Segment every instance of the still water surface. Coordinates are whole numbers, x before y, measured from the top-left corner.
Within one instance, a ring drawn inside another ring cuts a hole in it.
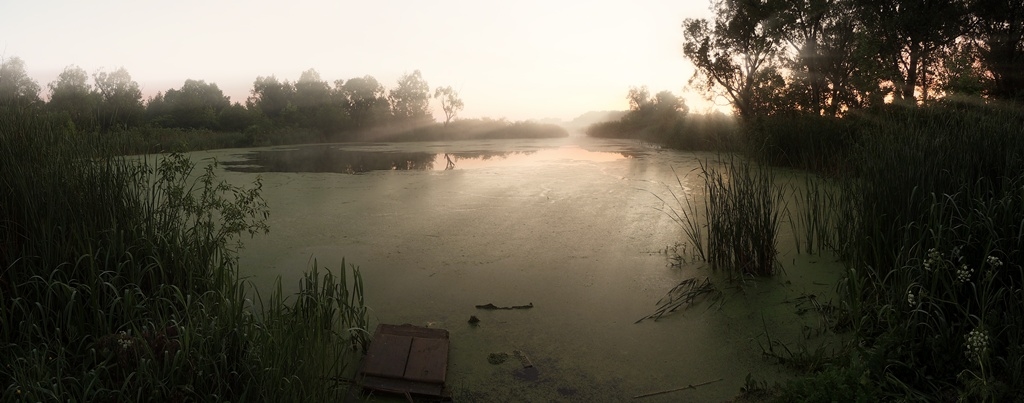
[[[671,268],[663,250],[683,240],[681,229],[659,209],[671,190],[700,197],[700,184],[694,171],[699,161],[717,160],[715,155],[655,149],[634,142],[571,137],[565,139],[322,145],[196,152],[193,158],[220,160],[227,180],[241,184],[262,176],[265,197],[271,209],[270,234],[249,240],[240,255],[241,273],[266,290],[278,275],[292,292],[313,260],[336,271],[343,258],[361,268],[372,323],[407,323],[445,328],[452,334],[448,381],[458,401],[624,401],[636,395],[722,379],[706,386],[642,399],[646,401],[720,401],[734,398],[748,373],[767,380],[786,379],[786,370],[762,359],[758,342],[767,328],[775,338],[798,343],[802,325],[814,326],[813,315],[797,316],[796,298],[813,293],[823,299],[830,296],[840,269],[831,259],[795,254],[787,225],[779,244],[786,273],[773,279],[750,281],[742,287],[725,283],[725,304],[709,309],[706,303],[654,322],[633,323],[654,311],[656,302],[681,279],[710,274],[697,263]],[[498,366],[488,363],[488,353],[523,350],[535,364],[536,372],[525,371],[514,358]],[[500,306],[534,304],[532,310],[478,311],[474,306],[491,303]],[[472,314],[482,321],[475,327],[466,322]]]

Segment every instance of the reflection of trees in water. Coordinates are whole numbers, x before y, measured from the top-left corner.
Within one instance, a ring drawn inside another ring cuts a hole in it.
[[[378,170],[432,170],[436,154],[422,152],[351,151],[325,146],[312,146],[293,149],[257,151],[246,153],[243,160],[222,163],[228,171],[247,172],[328,172],[353,174]]]
[[[510,155],[530,155],[536,153],[535,149],[530,151],[478,151],[462,152],[448,153],[448,155],[452,156],[454,161],[470,159],[488,160],[495,157],[500,157],[504,158]]]

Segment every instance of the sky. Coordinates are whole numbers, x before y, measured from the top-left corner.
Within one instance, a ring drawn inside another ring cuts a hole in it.
[[[20,57],[47,98],[48,86],[67,65],[78,65],[91,74],[124,67],[140,85],[144,99],[171,88],[180,88],[187,78],[216,83],[233,102],[245,102],[256,76],[271,76],[295,82],[303,71],[314,68],[327,81],[372,75],[387,88],[393,88],[399,77],[418,69],[431,87],[453,86],[466,104],[459,117],[472,118],[488,117],[515,120],[554,118],[568,120],[592,110],[627,110],[626,94],[631,86],[646,85],[653,94],[664,89],[684,97],[692,112],[705,112],[717,106],[685,87],[694,70],[682,55],[682,21],[686,18],[710,18],[709,1],[649,0],[627,1],[554,1],[409,0],[349,1],[309,0],[275,1],[200,0],[155,1],[125,0],[61,1],[51,0],[0,0],[0,57]],[[443,118],[437,100],[432,102],[435,117]]]

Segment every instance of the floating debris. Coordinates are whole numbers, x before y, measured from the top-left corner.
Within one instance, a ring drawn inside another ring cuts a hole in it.
[[[478,309],[491,310],[501,310],[524,309],[529,309],[534,307],[532,302],[526,305],[509,306],[501,307],[497,306],[492,303],[490,303],[483,305],[478,305],[474,306]]]
[[[534,365],[530,360],[525,353],[520,350],[514,350],[513,352],[515,356],[519,359],[524,369],[525,368],[532,368]]]
[[[505,352],[499,352],[497,353],[490,353],[488,356],[488,362],[493,365],[497,365],[501,364],[505,362],[509,359],[510,355]]]

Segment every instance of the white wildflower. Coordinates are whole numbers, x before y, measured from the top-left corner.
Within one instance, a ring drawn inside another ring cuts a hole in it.
[[[916,298],[912,291],[908,290],[907,293],[907,300],[908,304],[912,307],[916,305]]]
[[[957,277],[957,281],[962,283],[966,283],[970,282],[970,275],[975,271],[964,264],[958,269],[956,273]]]
[[[1003,265],[1003,263],[998,257],[990,255],[991,256],[987,256],[986,261],[989,265],[989,266],[993,268],[997,268]]]
[[[131,339],[126,336],[122,336],[122,337],[118,339],[118,342],[122,348],[122,349],[126,350],[130,348],[133,344]]]
[[[939,266],[942,262],[942,256],[936,248],[930,248],[927,257],[923,264],[925,270],[930,271],[934,268]]]
[[[986,331],[977,329],[974,329],[965,336],[966,341],[965,344],[965,354],[968,358],[979,359],[987,352],[989,341],[989,339]]]

